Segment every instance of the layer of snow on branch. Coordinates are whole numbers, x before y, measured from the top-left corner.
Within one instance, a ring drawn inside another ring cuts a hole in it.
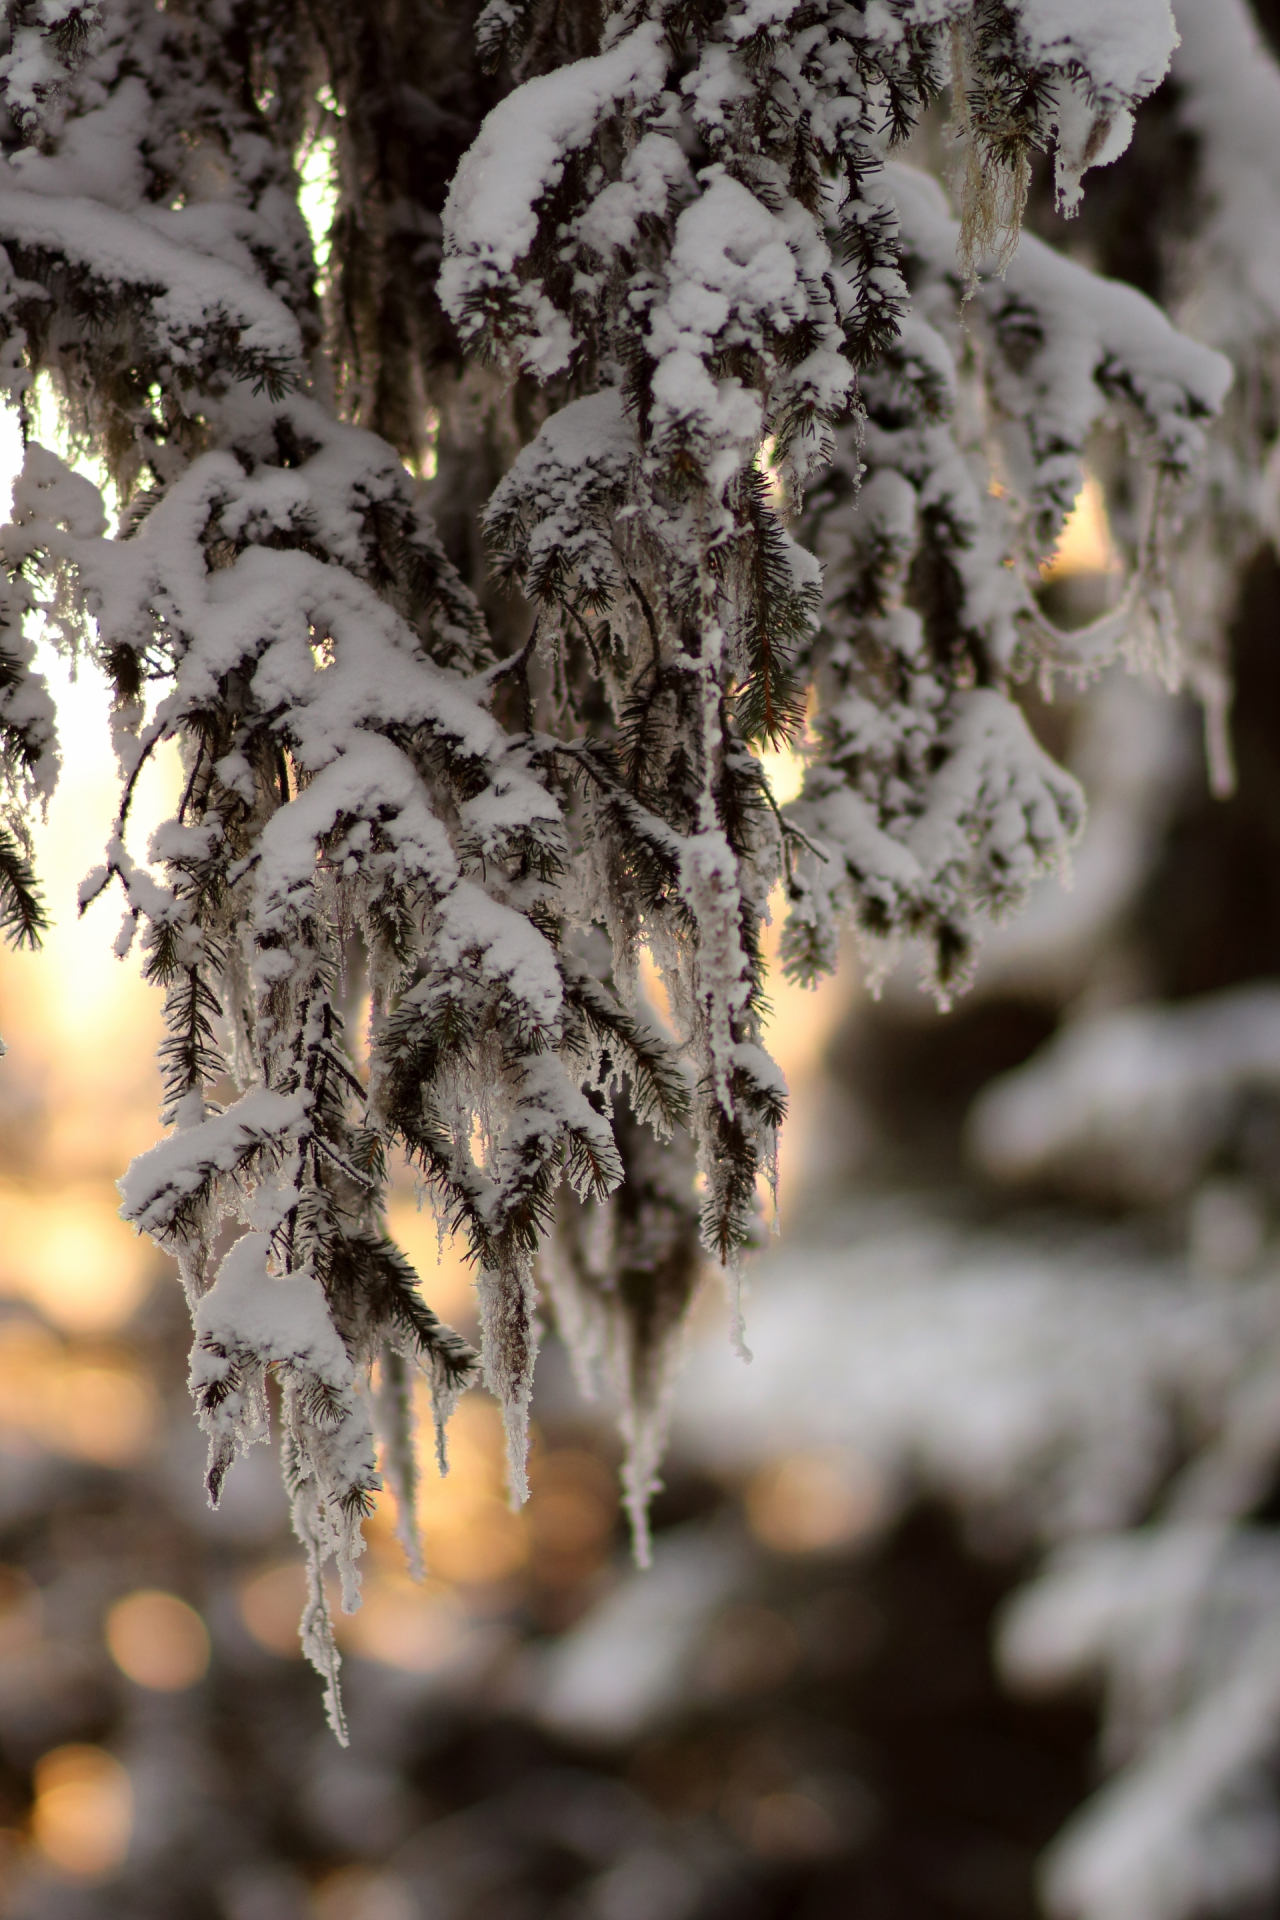
[[[1141,1200],[1170,1199],[1190,1187],[1224,1140],[1247,1095],[1265,1092],[1280,1100],[1280,988],[1263,986],[1234,990],[1176,1007],[1144,1006],[1073,1024],[1024,1067],[993,1082],[976,1104],[970,1127],[971,1146],[986,1169],[1010,1181],[1052,1174]]]
[[[144,1231],[163,1233],[181,1204],[205,1186],[211,1175],[232,1173],[255,1147],[295,1136],[304,1124],[310,1096],[304,1088],[288,1095],[260,1088],[251,1090],[226,1111],[191,1127],[180,1127],[148,1151],[136,1157],[117,1185],[122,1196],[122,1216]]]
[[[1138,410],[1158,460],[1180,473],[1190,472],[1203,452],[1204,430],[1200,423],[1218,413],[1232,380],[1232,365],[1220,354],[1179,332],[1158,307],[1133,288],[1097,275],[1026,234],[1002,278],[984,280],[978,293],[1000,340],[1019,350],[996,356],[991,369],[1000,405],[1028,436],[1031,473],[1015,475],[1036,508],[1056,511],[1059,530],[1082,485],[1081,455],[1093,426],[1125,400]],[[959,233],[936,180],[896,162],[885,169],[907,248],[928,262],[955,261]]]
[[[1120,1537],[1077,1542],[1058,1550],[1039,1579],[1016,1599],[1003,1624],[1000,1652],[1007,1676],[1035,1690],[1099,1676],[1110,1681],[1105,1746],[1127,1763],[1072,1819],[1047,1856],[1043,1885],[1051,1913],[1088,1920],[1183,1920],[1206,1911],[1236,1911],[1270,1891],[1280,1870],[1280,1819],[1266,1781],[1280,1709],[1280,1633],[1275,1616],[1280,1550],[1266,1532],[1171,1524]]]
[[[1055,176],[1060,207],[1072,213],[1081,201],[1080,177],[1088,167],[1108,163],[1126,149],[1132,131],[1131,104],[1154,91],[1167,70],[1178,35],[1168,0],[1128,0],[1118,7],[1113,0],[1074,0],[1069,8],[1057,0],[1020,0],[1016,10],[1018,36],[1029,66],[1057,69],[1050,118],[1056,135]]]
[[[202,1347],[232,1353],[249,1350],[261,1365],[284,1364],[312,1374],[338,1389],[348,1389],[353,1378],[353,1366],[332,1323],[321,1284],[309,1275],[272,1276],[268,1270],[270,1238],[261,1234],[244,1234],[224,1257],[215,1284],[199,1303],[194,1314],[197,1356]]]
[[[507,97],[489,115],[478,138],[459,166],[444,211],[447,257],[440,276],[440,296],[447,311],[465,333],[473,307],[508,278],[539,237],[538,202],[558,184],[569,156],[589,144],[602,118],[624,107],[634,113],[650,103],[665,83],[668,56],[660,24],[648,21],[606,52],[532,80]],[[544,376],[565,366],[575,345],[567,323],[534,295],[524,349]],[[541,323],[549,329],[539,340],[537,330]]]
[[[1154,90],[1164,75],[1179,37],[1169,0],[1076,0],[1064,8],[1061,0],[1015,0],[1019,35],[1031,61],[1038,65],[1079,66],[1093,91],[1104,101],[1143,95]]]
[[[62,256],[92,278],[113,287],[132,286],[146,296],[157,335],[177,365],[215,344],[208,336],[220,327],[235,331],[241,351],[274,363],[296,364],[302,355],[299,331],[286,305],[252,278],[200,249],[180,245],[139,218],[115,210],[96,199],[47,196],[13,185],[13,168],[0,169],[0,240]]]
[[[1193,1283],[1181,1264],[1142,1258],[1113,1239],[1067,1236],[1060,1226],[1038,1238],[972,1232],[922,1213],[914,1200],[909,1211],[868,1208],[842,1222],[846,1244],[797,1245],[755,1265],[746,1316],[755,1362],[749,1373],[713,1341],[697,1346],[676,1398],[675,1443],[700,1460],[730,1470],[800,1448],[844,1448],[881,1469],[888,1487],[906,1493],[919,1478],[969,1505],[998,1504],[1033,1534],[1055,1538],[1120,1526],[1141,1510],[1191,1430],[1203,1431],[1276,1318],[1275,1282]]]

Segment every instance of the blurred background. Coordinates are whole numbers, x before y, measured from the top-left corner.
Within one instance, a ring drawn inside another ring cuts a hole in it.
[[[1069,893],[1053,881],[988,941],[975,988],[946,1016],[918,991],[910,954],[873,1000],[855,963],[813,995],[777,984],[770,1041],[793,1091],[781,1173],[781,1236],[752,1263],[746,1307],[750,1367],[732,1354],[719,1281],[709,1276],[690,1337],[648,1574],[629,1564],[610,1407],[584,1401],[550,1324],[539,1363],[530,1505],[507,1507],[498,1410],[478,1391],[455,1414],[448,1479],[426,1461],[420,1512],[430,1578],[414,1584],[385,1509],[369,1523],[363,1610],[340,1623],[351,1745],[336,1746],[296,1639],[303,1581],[274,1462],[263,1448],[235,1466],[219,1513],[203,1503],[203,1449],[185,1388],[188,1316],[169,1264],[116,1218],[115,1177],[156,1136],[158,1001],[112,950],[108,907],[75,920],[75,886],[98,858],[115,788],[100,681],[56,665],[65,771],[37,849],[56,925],[42,953],[0,962],[0,1586],[0,1914],[38,1920],[975,1920],[1161,1920],[1274,1912],[1280,1855],[1275,1769],[1280,1670],[1280,568],[1265,547],[1241,559],[1231,631],[1237,794],[1211,801],[1193,706],[1122,672],[1049,707],[1025,692],[1031,723],[1085,783],[1092,810]],[[1162,265],[1131,245],[1137,207],[1169,168],[1168,97],[1157,97],[1127,158],[1092,185],[1076,248],[1159,295]],[[1042,588],[1056,621],[1081,624],[1117,596],[1122,568],[1106,515],[1104,446]],[[474,1331],[468,1272],[406,1183],[391,1217],[441,1315]],[[174,778],[161,763],[136,811],[140,849]],[[796,770],[783,756],[770,768],[783,798]],[[1035,220],[1060,238],[1042,194]]]

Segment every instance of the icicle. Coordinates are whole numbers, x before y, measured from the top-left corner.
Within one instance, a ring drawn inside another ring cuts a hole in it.
[[[412,1576],[420,1580],[426,1577],[417,1518],[418,1471],[415,1447],[416,1433],[412,1372],[403,1355],[391,1346],[384,1346],[380,1363],[381,1377],[377,1399],[378,1422],[383,1441],[383,1472],[395,1506],[395,1529]],[[437,1419],[437,1445],[443,1451],[443,1428]]]
[[[481,1274],[478,1286],[482,1330],[485,1382],[502,1407],[507,1446],[508,1480],[513,1505],[519,1505],[530,1497],[527,1470],[528,1430],[534,1367],[538,1343],[536,1293],[528,1264],[520,1262],[500,1273],[486,1270]]]

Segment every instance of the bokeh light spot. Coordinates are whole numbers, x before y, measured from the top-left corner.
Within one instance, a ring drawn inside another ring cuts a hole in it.
[[[740,1605],[728,1609],[717,1619],[699,1665],[698,1678],[704,1690],[717,1695],[734,1696],[766,1691],[783,1683],[794,1669],[799,1653],[799,1640],[792,1625],[775,1611],[758,1605]]]
[[[43,1627],[43,1602],[39,1591],[29,1574],[19,1567],[0,1565],[0,1661],[28,1659],[39,1645]]]
[[[142,1590],[125,1597],[111,1608],[106,1619],[106,1641],[113,1660],[126,1677],[144,1687],[159,1691],[180,1691],[197,1683],[207,1671],[210,1657],[209,1635],[201,1616],[179,1597],[162,1591]]]
[[[154,1261],[152,1249],[118,1218],[118,1198],[105,1181],[99,1186],[72,1186],[29,1192],[0,1188],[0,1292],[28,1299],[56,1325],[72,1333],[90,1334],[113,1330],[127,1319],[146,1293]]]
[[[338,1616],[334,1624],[343,1650],[410,1672],[431,1673],[449,1665],[461,1649],[466,1630],[465,1618],[456,1597],[436,1580],[420,1586],[405,1575],[381,1572],[365,1579],[360,1609],[352,1616]]]
[[[36,1796],[31,1816],[31,1831],[36,1844],[48,1861],[64,1872],[82,1878],[103,1878],[117,1871],[126,1857],[132,1822],[132,1792],[128,1774],[119,1761],[99,1747],[69,1744],[47,1753],[37,1762],[34,1772]]]
[[[415,1920],[418,1910],[406,1885],[398,1876],[360,1866],[347,1866],[329,1874],[312,1892],[310,1906],[314,1920]]]
[[[497,1493],[475,1491],[429,1508],[423,1526],[427,1563],[441,1577],[468,1585],[490,1585],[509,1578],[523,1567],[528,1555],[528,1539],[522,1520]]]
[[[116,1468],[132,1465],[144,1454],[154,1434],[157,1406],[153,1387],[134,1365],[112,1353],[76,1351],[48,1330],[28,1321],[17,1319],[0,1324],[0,1424],[10,1435],[24,1435],[50,1451]]]
[[[260,1647],[280,1658],[301,1659],[300,1622],[306,1599],[306,1576],[300,1561],[291,1560],[266,1569],[246,1582],[241,1588],[238,1596],[241,1618],[249,1634]]]
[[[606,1554],[611,1544],[619,1505],[619,1489],[616,1475],[595,1455],[579,1448],[561,1448],[535,1455],[531,1465],[532,1498],[527,1511],[535,1552],[591,1562]]]
[[[847,1545],[873,1528],[884,1510],[884,1489],[879,1475],[866,1463],[839,1450],[793,1453],[759,1470],[747,1486],[746,1505],[750,1527],[761,1544],[777,1552],[800,1553],[828,1550]]]
[[[749,1827],[750,1844],[754,1852],[768,1859],[795,1859],[816,1858],[835,1851],[839,1843],[834,1823],[829,1813],[812,1798],[798,1792],[788,1791],[765,1795],[756,1802],[752,1810]]]

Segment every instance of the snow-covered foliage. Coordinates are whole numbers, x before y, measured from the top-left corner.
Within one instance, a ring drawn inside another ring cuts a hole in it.
[[[1033,1693],[1104,1681],[1103,1757],[1111,1777],[1074,1817],[1043,1861],[1046,1910],[1067,1920],[1181,1920],[1210,1911],[1240,1912],[1273,1887],[1280,1862],[1271,1768],[1277,1720],[1275,1617],[1277,1551],[1272,1529],[1234,1525],[1270,1487],[1280,1426],[1274,1379],[1280,1298],[1273,1258],[1245,1276],[1188,1272],[1183,1260],[1153,1257],[1127,1236],[1047,1221],[1042,1231],[978,1231],[916,1200],[829,1221],[823,1240],[775,1257],[760,1273],[752,1320],[759,1359],[748,1384],[710,1344],[698,1349],[677,1404],[677,1443],[728,1472],[796,1454],[880,1486],[877,1523],[884,1527],[923,1483],[966,1508],[987,1540],[1047,1545],[1045,1563],[1004,1615],[998,1652],[1008,1684]],[[638,1610],[624,1590],[549,1666],[539,1704],[550,1720],[592,1725],[586,1678],[605,1663],[605,1633]],[[646,1683],[639,1665],[632,1695],[613,1681],[620,1726],[644,1725],[664,1708],[663,1683]],[[819,1352],[802,1335],[815,1315],[828,1331]],[[683,1617],[672,1605],[667,1648],[676,1655]]]
[[[881,1478],[884,1521],[923,1483],[988,1516],[998,1533],[1057,1541],[1122,1528],[1157,1496],[1187,1437],[1211,1434],[1230,1400],[1243,1363],[1273,1340],[1277,1305],[1274,1275],[1247,1278],[1232,1290],[1188,1274],[1183,1263],[1145,1255],[1133,1240],[1049,1218],[1041,1231],[978,1230],[928,1201],[845,1208],[800,1247],[776,1251],[759,1264],[751,1311],[757,1361],[745,1375],[710,1343],[701,1344],[683,1378],[676,1413],[677,1442],[722,1467],[800,1450],[846,1449]],[[829,1331],[818,1353],[805,1354],[804,1327],[815,1313]],[[809,1387],[798,1397],[792,1383],[801,1367]]]
[[[1223,642],[1239,567],[1277,527],[1274,451],[1280,419],[1280,288],[1275,269],[1280,178],[1280,71],[1264,44],[1246,0],[1180,0],[1177,12],[1181,42],[1173,63],[1176,126],[1194,146],[1196,217],[1170,245],[1174,317],[1194,335],[1229,355],[1237,371],[1221,430],[1213,436],[1200,497],[1188,516],[1174,577],[1191,681],[1204,707],[1210,772],[1216,791],[1229,792],[1233,772],[1226,722],[1231,693]]]
[[[82,906],[118,884],[150,977],[166,989],[166,1139],[124,1181],[125,1214],[178,1256],[197,1325],[192,1374],[216,1495],[236,1449],[265,1436],[266,1379],[278,1381],[295,1524],[313,1567],[305,1637],[339,1715],[320,1567],[335,1557],[354,1605],[361,1516],[382,1472],[412,1508],[409,1367],[430,1374],[439,1424],[481,1363],[435,1316],[382,1224],[389,1155],[407,1155],[442,1223],[463,1234],[478,1271],[486,1378],[507,1411],[513,1492],[522,1495],[539,1255],[558,1216],[546,1277],[565,1324],[623,1388],[628,1502],[642,1543],[676,1341],[704,1246],[731,1268],[752,1237],[787,1092],[763,1045],[762,929],[775,883],[788,883],[790,962],[807,977],[832,963],[837,908],[875,935],[928,932],[944,988],[963,974],[977,916],[1009,907],[1079,830],[1078,789],[1033,740],[1009,692],[1013,675],[1142,646],[1144,610],[1161,601],[1161,509],[1122,615],[1081,649],[1044,629],[1029,587],[1073,500],[1090,429],[1123,417],[1161,504],[1192,469],[1230,370],[1140,298],[1015,235],[1033,151],[1053,149],[1060,203],[1074,206],[1082,172],[1123,148],[1134,106],[1158,84],[1176,37],[1166,0],[1064,9],[1048,0],[623,0],[595,27],[528,0],[490,0],[475,45],[497,78],[451,93],[465,8],[441,35],[433,121],[463,153],[445,202],[441,169],[404,170],[397,126],[394,10],[33,3],[12,11],[0,180],[4,377],[29,441],[2,550],[9,579],[0,679],[6,802],[0,901],[9,930],[32,939],[41,916],[21,823],[54,771],[53,723],[20,618],[98,656],[114,683],[121,812]],[[533,612],[486,624],[457,540],[446,553],[416,478],[436,401],[442,476],[466,464],[447,436],[462,384],[506,383],[516,450],[482,516],[495,568]],[[958,228],[929,182],[885,161],[949,82],[964,180]],[[298,151],[331,120],[337,200],[323,300],[299,204]],[[144,865],[127,846],[138,772],[167,739],[180,743],[186,786]],[[112,534],[99,488],[31,436],[30,387],[52,380],[74,449],[102,459],[121,513]],[[797,738],[814,692],[816,742],[803,799],[780,813],[755,750]],[[386,291],[406,263],[412,268],[452,322],[413,323]],[[644,953],[662,973],[676,1038],[657,1032],[638,987]],[[361,978],[369,985],[368,1048],[344,1037]]]
[[[1035,564],[1052,549],[1081,486],[1084,447],[1099,422],[1118,418],[1150,449],[1161,489],[1187,479],[1203,450],[1203,422],[1221,403],[1228,367],[1178,333],[1131,288],[1101,281],[1027,235],[1003,276],[985,280],[968,302],[957,264],[957,232],[935,181],[895,164],[886,174],[901,225],[902,262],[914,303],[894,345],[860,383],[866,418],[840,430],[835,460],[807,497],[803,526],[825,567],[827,618],[814,652],[821,751],[789,816],[815,845],[796,859],[787,937],[789,962],[803,977],[833,963],[840,910],[851,902],[865,931],[885,939],[923,933],[934,944],[940,988],[967,977],[979,913],[1004,913],[1040,874],[1062,864],[1083,820],[1080,791],[1037,745],[1010,693],[1010,675],[1038,667],[1092,670],[1121,648],[1177,663],[1177,643],[1162,572],[1167,529],[1153,499],[1143,559],[1118,610],[1082,633],[1054,634],[1034,602]]]
[[[978,1159],[996,1176],[1013,1180],[1048,1180],[1141,1205],[1175,1198],[1193,1189],[1211,1168],[1249,1168],[1250,1141],[1280,1099],[1280,990],[1268,983],[1165,1007],[1145,1005],[1074,1022],[1027,1066],[990,1084],[974,1109],[969,1136]]]
[[[1206,1911],[1238,1911],[1271,1894],[1280,1871],[1280,1820],[1269,1778],[1280,1699],[1275,1613],[1280,1554],[1272,1532],[1191,1520],[1060,1547],[1034,1585],[1019,1597],[1003,1626],[1004,1667],[1015,1684],[1034,1689],[1105,1678],[1109,1700],[1104,1742],[1108,1760],[1121,1771],[1064,1829],[1044,1862],[1045,1901],[1055,1913],[1099,1920],[1175,1920]]]

